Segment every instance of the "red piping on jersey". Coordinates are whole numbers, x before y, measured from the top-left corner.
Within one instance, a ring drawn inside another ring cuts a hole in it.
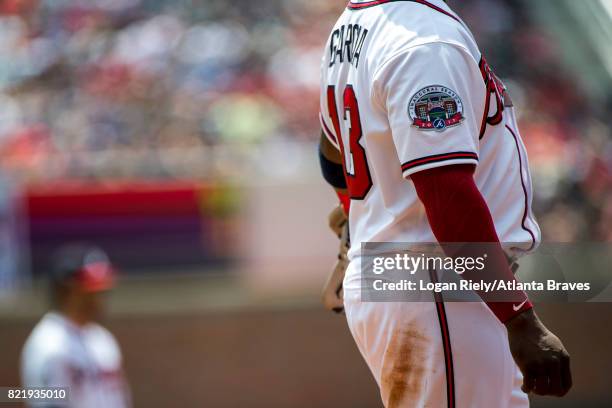
[[[519,173],[521,184],[524,194],[525,199],[524,202],[525,207],[521,225],[524,230],[529,233],[532,239],[532,244],[528,250],[529,251],[533,249],[535,245],[536,241],[535,234],[525,225],[529,210],[529,205],[527,189],[524,182],[523,178],[522,169],[522,160],[518,138],[515,132],[506,124],[506,128],[509,130],[513,137],[516,145],[519,162]]]
[[[482,55],[479,63],[479,67],[485,84],[485,89],[486,93],[484,110],[479,137],[479,140],[483,138],[487,127],[488,117],[490,106],[490,100],[491,94],[486,73],[484,69],[484,65],[485,61]]]
[[[429,156],[417,159],[404,163],[401,167],[403,172],[418,166],[438,162],[459,159],[470,159],[478,161],[478,154],[471,152],[455,152],[451,153],[441,154]]]
[[[450,332],[442,294],[434,292],[434,298],[441,332],[446,374],[447,392],[447,398],[448,408],[455,408],[455,392],[454,369],[450,336]],[[438,283],[438,281],[435,270],[430,270],[430,278],[433,283]]]
[[[431,8],[452,18],[462,24],[463,24],[459,18],[443,9],[425,0],[373,0],[368,2],[360,3],[353,3],[349,1],[347,8],[351,10],[357,10],[371,7],[392,2],[402,1],[406,1],[415,2],[426,6]]]

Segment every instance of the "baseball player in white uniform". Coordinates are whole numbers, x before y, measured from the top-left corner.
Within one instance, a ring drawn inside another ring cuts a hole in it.
[[[55,308],[46,314],[35,327],[24,345],[21,362],[22,386],[27,387],[68,387],[68,402],[30,402],[31,406],[40,407],[92,408],[126,408],[131,406],[129,389],[123,373],[121,352],[115,339],[109,331],[96,322],[101,312],[104,292],[112,287],[114,279],[113,269],[106,255],[98,248],[85,245],[71,245],[60,250],[56,256],[52,279],[52,289]]]
[[[401,302],[370,303],[361,301],[361,244],[371,242],[411,243],[484,242],[496,244],[491,259],[495,259],[498,277],[515,280],[510,264],[520,256],[534,250],[540,241],[540,230],[531,210],[532,188],[527,156],[508,91],[486,62],[468,28],[443,0],[351,0],[334,26],[326,45],[321,67],[321,164],[324,177],[337,191],[348,217],[347,230],[351,232],[348,256],[342,255],[323,292],[327,308],[346,311],[349,328],[380,389],[385,407],[526,407],[529,403],[527,393],[562,396],[572,387],[568,353],[558,338],[541,323],[525,293],[517,290],[512,302],[498,302],[448,303],[438,296],[434,302],[413,303]],[[329,221],[339,234],[344,220],[336,209]]]

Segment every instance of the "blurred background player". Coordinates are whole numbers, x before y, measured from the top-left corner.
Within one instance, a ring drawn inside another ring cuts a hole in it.
[[[69,402],[60,406],[85,408],[122,408],[131,406],[128,386],[123,375],[121,351],[113,335],[98,323],[104,311],[106,292],[113,287],[115,272],[105,252],[97,247],[81,244],[74,244],[61,248],[54,256],[51,286],[52,310],[46,313],[31,333],[23,349],[21,362],[22,382],[24,387],[68,387]]]

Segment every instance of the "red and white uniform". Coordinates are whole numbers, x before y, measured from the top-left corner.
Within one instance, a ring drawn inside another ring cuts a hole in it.
[[[519,133],[514,109],[504,86],[491,70],[466,25],[442,0],[352,0],[336,23],[327,42],[321,68],[321,120],[324,133],[343,155],[351,202],[349,220],[351,235],[350,263],[344,282],[346,308],[349,325],[358,345],[380,386],[386,406],[419,407],[466,406],[472,407],[515,407],[528,405],[526,395],[520,392],[520,375],[509,353],[505,330],[484,304],[448,304],[442,317],[434,304],[360,303],[360,246],[364,242],[436,243],[423,207],[409,178],[411,174],[436,167],[457,164],[476,164],[475,181],[488,205],[500,240],[508,255],[515,258],[536,248],[540,240],[540,231],[531,211],[532,187],[526,152]],[[401,343],[412,342],[412,347],[420,357],[416,368],[405,367],[393,368],[402,357]],[[397,392],[398,378],[405,380],[403,392]],[[440,318],[440,328],[430,320]],[[449,357],[449,348],[459,350]]]
[[[53,406],[71,408],[127,408],[131,406],[129,389],[122,371],[122,358],[119,346],[110,332],[98,324],[90,323],[82,327],[76,325],[59,313],[49,312],[44,316],[31,333],[22,351],[21,364],[22,386],[27,387],[68,387],[69,402],[53,403]],[[31,403],[31,406],[49,406],[49,403]]]

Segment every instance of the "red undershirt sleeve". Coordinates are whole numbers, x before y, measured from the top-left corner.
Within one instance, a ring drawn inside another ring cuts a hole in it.
[[[349,196],[346,194],[336,191],[336,193],[343,208],[346,215],[348,215],[349,214],[350,206],[351,201]]]
[[[492,247],[487,244],[487,268],[483,271],[473,271],[464,273],[462,278],[492,282],[500,280],[517,281],[511,270],[495,229],[494,223],[487,204],[475,183],[473,176],[475,166],[467,164],[456,164],[420,171],[410,176],[415,186],[417,194],[424,206],[432,230],[438,242],[444,247],[444,243],[498,243]],[[486,293],[478,293],[501,322],[505,323],[513,317],[533,307],[524,291],[515,291],[508,294],[512,302],[491,301],[491,296]],[[455,245],[451,255],[445,248],[446,256],[465,256],[466,254],[458,253]],[[518,303],[521,307],[517,308]]]

